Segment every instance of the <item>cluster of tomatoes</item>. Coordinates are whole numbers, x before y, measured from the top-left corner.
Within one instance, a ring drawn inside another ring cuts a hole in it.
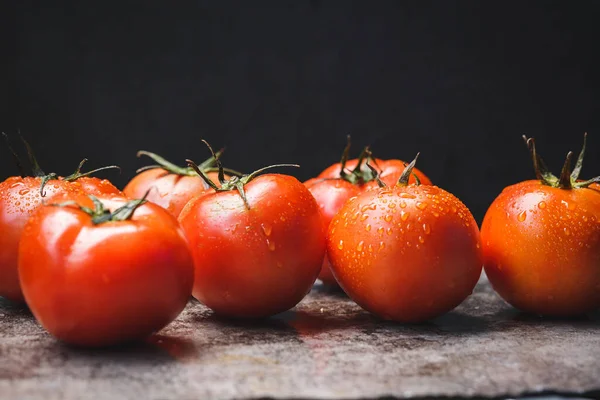
[[[452,194],[436,186],[411,162],[376,159],[367,147],[357,159],[349,159],[350,140],[340,161],[303,184],[290,175],[263,173],[267,168],[293,166],[286,164],[267,167],[247,175],[223,168],[218,151],[199,166],[188,159],[186,168],[175,165],[153,153],[139,152],[157,163],[141,169],[122,191],[110,183],[81,172],[82,163],[74,174],[64,177],[42,172],[25,141],[33,174],[27,175],[5,137],[22,174],[0,182],[0,295],[16,302],[25,301],[38,321],[54,336],[66,342],[86,346],[109,345],[145,337],[172,322],[184,308],[191,295],[218,314],[231,317],[252,318],[266,317],[291,309],[305,297],[318,277],[327,285],[339,285],[358,305],[382,318],[402,322],[418,322],[434,318],[455,308],[471,293],[484,268],[496,292],[520,310],[547,315],[576,315],[600,308],[600,180],[579,181],[584,149],[571,172],[571,152],[559,178],[551,174],[537,153],[532,139],[527,140],[538,179],[507,187],[489,208],[480,230],[468,208]]]

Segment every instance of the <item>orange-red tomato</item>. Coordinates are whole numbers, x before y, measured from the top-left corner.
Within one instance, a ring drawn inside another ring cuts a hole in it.
[[[560,316],[575,316],[600,308],[600,192],[599,177],[586,181],[579,180],[585,151],[586,136],[575,168],[571,171],[572,152],[568,154],[560,176],[556,177],[548,171],[537,151],[533,139],[524,137],[532,157],[537,179],[522,182],[505,188],[490,206],[484,218],[481,231],[484,254],[485,271],[494,289],[509,303],[520,310],[543,315]]]
[[[18,244],[23,227],[32,213],[44,202],[51,201],[56,195],[63,194],[88,193],[93,195],[112,194],[122,194],[119,190],[107,180],[90,177],[82,177],[72,181],[67,181],[61,178],[49,180],[44,188],[44,198],[41,194],[42,177],[11,177],[0,184],[0,232],[3,232],[0,236],[0,295],[14,301],[24,301],[18,280],[17,257]]]
[[[494,201],[486,213],[481,230],[486,274],[494,288],[505,300],[520,310],[544,315],[569,316],[585,313],[600,307],[600,188],[561,189],[546,185],[537,180],[529,180],[506,188]]]
[[[287,175],[265,174],[244,184],[246,204],[237,189],[206,194],[192,199],[181,212],[179,220],[188,238],[193,255],[196,270],[193,296],[220,315],[236,317],[266,317],[293,308],[309,292],[318,275],[325,252],[325,236],[318,206],[306,187],[295,178]]]
[[[180,167],[153,153],[141,151],[137,155],[147,155],[157,163],[156,168],[142,169],[126,186],[123,191],[128,196],[132,198],[140,198],[146,195],[146,199],[168,210],[173,216],[178,217],[183,208],[193,197],[212,190],[206,182],[192,169],[188,167]],[[212,156],[198,167],[213,181],[219,186],[218,174],[214,166],[218,161]],[[229,179],[229,174],[223,176]]]
[[[453,195],[435,186],[413,184],[405,186],[400,184],[395,186],[366,191],[345,203],[330,223],[327,241],[327,250],[333,273],[343,290],[363,308],[385,319],[403,322],[419,322],[433,318],[451,310],[461,303],[472,291],[483,269],[478,226],[467,207]]]
[[[342,179],[329,180],[318,178],[314,178],[304,183],[318,203],[320,209],[324,228],[326,230],[334,216],[345,203],[349,199],[357,195],[367,189],[362,185],[353,184]],[[318,277],[324,284],[332,286],[338,285],[331,271],[331,265],[326,254]]]
[[[406,166],[404,161],[396,159],[384,160],[375,158],[370,163],[379,174],[380,179],[388,186],[392,186],[396,184]],[[342,169],[342,163],[336,163],[327,168],[317,176],[320,178],[340,178],[340,173]],[[421,171],[415,168],[411,171],[419,178],[421,184],[428,185],[432,184],[431,180]],[[357,166],[359,159],[351,159],[346,162],[345,170],[350,171]],[[377,183],[373,180],[367,183],[368,188],[377,187]],[[369,169],[366,163],[361,163],[361,170],[367,172]],[[417,182],[413,175],[409,179],[409,184]]]
[[[53,206],[49,205],[40,207],[27,222],[19,246],[19,275],[26,302],[41,325],[57,338],[71,344],[86,346],[102,346],[120,343],[144,337],[160,329],[172,321],[183,310],[191,293],[193,282],[193,261],[184,234],[174,217],[160,207],[148,202],[137,207],[129,217],[113,218],[105,222],[100,222],[74,205]],[[93,209],[95,205],[87,195],[77,194],[54,198],[60,203],[68,201]],[[98,196],[99,200],[115,215],[118,208],[127,204],[128,200],[122,197]]]
[[[317,201],[321,210],[325,230],[334,216],[347,200],[364,191],[379,187],[373,172],[366,164],[367,158],[343,161],[349,150],[349,142],[342,161],[327,168],[316,178],[312,178],[305,183]],[[404,162],[397,160],[383,160],[374,158],[366,151],[370,165],[374,167],[380,178],[385,184],[393,186],[397,183],[405,167]],[[330,263],[327,256],[325,256],[319,278],[325,285],[338,285],[331,271]],[[430,180],[420,171],[413,167],[412,172],[419,177],[422,184],[431,184]],[[360,164],[359,171],[356,175],[350,172]],[[416,183],[415,177],[411,175],[408,183]],[[349,174],[341,174],[342,169]]]
[[[147,200],[160,206],[168,210],[173,216],[178,217],[181,211],[188,201],[195,196],[210,190],[209,186],[198,176],[178,175],[167,171],[161,168],[157,168],[144,171],[135,176],[125,187],[123,190],[126,195],[131,198],[141,198],[148,191]]]

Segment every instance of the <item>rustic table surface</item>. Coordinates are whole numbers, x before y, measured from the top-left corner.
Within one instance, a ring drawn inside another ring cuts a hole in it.
[[[144,343],[111,349],[87,350],[72,348],[54,340],[40,328],[27,310],[0,299],[0,397],[8,399],[78,399],[85,398],[150,400],[155,399],[325,398],[346,398],[410,397],[415,398],[450,397],[501,398],[535,394],[571,396],[600,399],[600,314],[574,320],[549,320],[518,313],[502,302],[483,278],[472,296],[456,310],[429,323],[418,325],[401,325],[379,321],[361,309],[341,293],[329,291],[319,285],[293,310],[264,321],[228,321],[217,318],[207,309],[194,300],[173,324]]]

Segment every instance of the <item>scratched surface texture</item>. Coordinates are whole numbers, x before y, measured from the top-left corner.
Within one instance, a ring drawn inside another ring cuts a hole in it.
[[[352,399],[356,398],[507,397],[544,393],[593,398],[600,398],[600,318],[598,314],[575,320],[547,320],[518,313],[504,304],[483,279],[471,297],[459,308],[443,317],[423,325],[399,325],[378,321],[342,295],[317,286],[294,310],[262,322],[227,321],[219,319],[196,301],[191,301],[182,315],[170,326],[144,343],[112,349],[86,350],[71,348],[52,339],[36,323],[28,311],[0,299],[0,397],[8,399],[194,399],[287,398]]]

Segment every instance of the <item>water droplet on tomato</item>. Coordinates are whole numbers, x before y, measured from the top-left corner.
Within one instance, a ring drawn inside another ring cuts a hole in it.
[[[371,224],[367,224],[365,227],[366,232],[367,231],[370,231],[371,229]],[[333,234],[333,231],[332,232]]]
[[[338,245],[338,249],[341,250],[343,249],[343,240],[340,240]]]
[[[392,209],[396,207],[396,203],[392,202],[388,204],[388,206],[391,210]]]
[[[456,213],[457,211],[457,207],[455,206],[453,206],[451,207],[452,213]]]
[[[24,185],[20,182],[16,182],[12,184],[11,184],[9,188],[10,188],[12,189],[17,187],[20,186]]]
[[[274,251],[276,248],[275,243],[272,241],[268,239],[267,240],[267,244],[270,251]]]
[[[373,252],[373,248],[371,244],[369,244],[368,249],[369,252]]]
[[[19,195],[23,196],[29,193],[30,191],[29,189],[25,188],[26,189],[22,189],[18,192],[19,194]]]
[[[389,235],[391,235],[393,233],[393,229],[390,227],[386,229],[386,233]]]
[[[283,222],[287,221],[286,220],[285,216],[281,215],[283,216],[280,216],[280,220]]]
[[[418,239],[420,243],[424,243],[425,241],[424,237],[423,236],[419,236]]]
[[[379,245],[379,251],[383,250],[385,248],[385,244],[382,240]]]
[[[368,217],[369,219],[369,215],[367,214],[362,214],[360,218],[361,221],[363,221],[367,219]]]
[[[404,198],[410,199],[414,199],[417,197],[409,193],[408,193],[403,192],[399,194],[399,197]]]
[[[356,220],[358,217],[360,213],[361,212],[356,212],[351,218],[352,220]]]
[[[384,228],[383,227],[379,227],[377,230],[377,232],[381,235],[383,234],[384,230]]]
[[[406,221],[408,219],[409,215],[409,213],[407,212],[402,211],[401,213],[401,217],[402,221]]]
[[[360,252],[361,251],[362,251],[364,243],[364,241],[360,241],[357,246],[356,250]]]
[[[384,219],[386,222],[390,222],[392,219],[392,215],[388,214],[387,213],[384,217]]]
[[[538,204],[538,207],[541,209],[545,209],[546,207],[546,203],[544,201],[540,201]]]
[[[526,220],[527,215],[526,211],[523,211],[517,215],[519,216],[517,217],[518,221],[522,222]]]
[[[400,207],[403,208],[405,208],[407,205],[405,201],[403,199],[400,203]]]
[[[565,235],[569,236],[571,233],[570,231],[566,226],[563,230],[565,234]]]
[[[421,210],[423,210],[427,207],[427,203],[421,202],[417,202],[416,205],[417,208]]]
[[[430,226],[426,223],[423,224],[423,229],[425,233],[425,234],[429,235],[431,231],[431,230]]]
[[[271,235],[272,231],[272,227],[268,224],[264,223],[260,225],[264,233],[267,237]]]

